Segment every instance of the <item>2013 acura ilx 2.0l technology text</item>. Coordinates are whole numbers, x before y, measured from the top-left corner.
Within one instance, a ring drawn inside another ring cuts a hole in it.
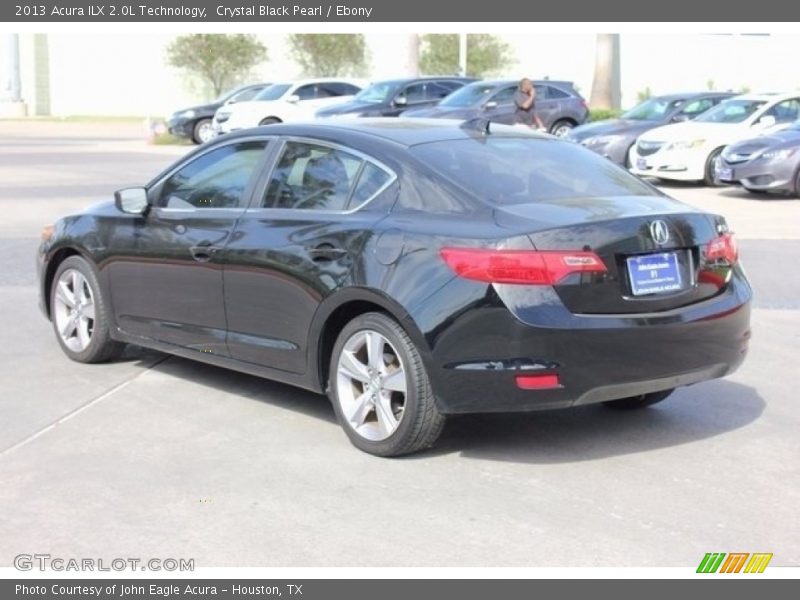
[[[735,242],[723,218],[682,205],[588,149],[550,136],[481,121],[364,119],[262,127],[216,139],[185,157],[143,187],[119,190],[114,198],[46,227],[38,256],[42,305],[67,356],[82,363],[109,360],[128,342],[328,393],[339,421],[354,444],[367,452],[387,456],[413,452],[434,443],[448,414],[532,410],[603,402],[622,409],[645,406],[664,399],[674,388],[724,376],[741,364],[748,344],[751,289],[739,264]]]

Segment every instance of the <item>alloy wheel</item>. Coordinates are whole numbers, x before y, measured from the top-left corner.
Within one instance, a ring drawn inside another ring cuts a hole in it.
[[[197,129],[197,138],[201,143],[205,143],[209,141],[215,137],[213,126],[210,120],[200,124]]]
[[[67,348],[77,353],[83,352],[90,345],[95,325],[95,304],[92,290],[85,276],[76,269],[67,269],[61,275],[55,284],[56,288],[54,294],[54,317],[58,334]]]
[[[397,350],[384,336],[373,330],[362,330],[353,334],[345,343],[339,356],[337,366],[337,400],[347,424],[362,438],[372,441],[381,441],[387,439],[397,430],[404,415],[407,391],[407,382],[405,368]]]

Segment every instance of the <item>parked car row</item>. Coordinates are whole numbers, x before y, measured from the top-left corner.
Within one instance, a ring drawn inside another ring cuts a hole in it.
[[[189,138],[196,143],[204,143],[216,136],[247,128],[276,123],[332,118],[388,117],[468,119],[482,117],[495,122],[510,124],[514,122],[513,94],[519,82],[515,80],[479,81],[473,78],[441,76],[382,80],[366,85],[362,80],[322,78],[254,85],[232,91],[211,104],[177,111],[167,120],[171,134]],[[539,80],[534,82],[536,93],[536,109],[548,132],[560,137],[587,120],[589,115],[587,104],[570,81]]]
[[[800,91],[788,93],[751,94],[741,95],[714,93],[680,94],[651,98],[623,114],[621,118],[588,124],[570,131],[569,138],[627,168],[635,174],[665,180],[702,182],[707,185],[739,184],[749,191],[776,191],[800,194]]]

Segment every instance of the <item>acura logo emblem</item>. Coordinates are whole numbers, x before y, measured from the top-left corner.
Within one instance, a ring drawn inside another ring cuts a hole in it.
[[[666,244],[669,240],[669,230],[665,221],[661,220],[656,220],[651,222],[649,228],[651,236],[655,243],[659,245]]]

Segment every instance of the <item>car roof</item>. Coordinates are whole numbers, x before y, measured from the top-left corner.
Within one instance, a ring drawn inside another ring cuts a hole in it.
[[[446,119],[428,119],[424,118],[404,119],[378,117],[353,120],[330,120],[295,123],[275,124],[247,130],[241,130],[227,135],[220,139],[231,139],[256,134],[270,134],[313,137],[317,134],[321,139],[335,139],[346,144],[348,136],[355,135],[368,136],[408,147],[432,142],[473,138],[477,135],[485,135],[484,127],[487,121],[475,120],[472,127],[464,125],[468,122]],[[517,127],[490,123],[490,135],[501,137],[529,137],[543,139],[554,139],[552,136]]]
[[[364,81],[357,78],[341,77],[320,77],[316,78],[312,78],[291,80],[277,81],[271,85],[287,85],[291,86],[304,85],[319,83],[337,82],[358,84],[359,83],[363,85]]]
[[[772,103],[794,98],[800,98],[800,89],[792,92],[784,92],[780,93],[774,92],[760,93],[754,94],[750,93],[737,95],[733,99],[752,101],[760,101]]]

